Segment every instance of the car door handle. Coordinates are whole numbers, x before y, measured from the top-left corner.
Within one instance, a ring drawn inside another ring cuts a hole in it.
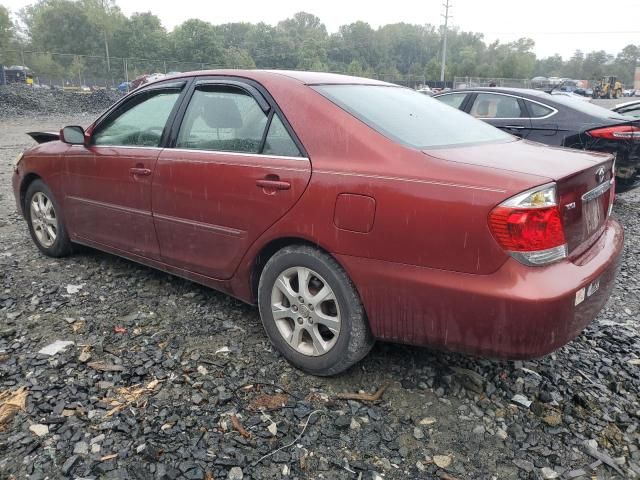
[[[523,130],[527,127],[519,125],[507,125],[503,127],[503,128],[515,130]]]
[[[151,170],[146,168],[138,167],[132,167],[134,168],[130,168],[130,173],[135,176],[148,176],[151,174]]]
[[[265,189],[280,190],[287,190],[291,188],[291,184],[286,181],[267,179],[260,179],[255,182],[257,186]]]

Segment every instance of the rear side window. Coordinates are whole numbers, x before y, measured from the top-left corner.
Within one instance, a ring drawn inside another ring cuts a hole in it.
[[[283,123],[277,114],[274,114],[267,135],[263,151],[263,154],[272,155],[296,157],[301,155],[299,150],[295,143],[287,131]]]
[[[501,141],[513,141],[513,137],[490,125],[476,119],[459,110],[453,109],[439,101],[410,89],[394,86],[372,85],[319,85],[312,87],[331,101],[381,134],[403,145],[419,149]]]
[[[519,104],[517,97],[503,95],[483,93],[478,93],[471,109],[470,114],[477,118],[519,118],[524,116]]]
[[[454,108],[459,109],[461,106],[464,100],[467,95],[466,93],[454,93],[450,94],[447,94],[435,97],[438,100]]]
[[[531,118],[538,118],[545,117],[554,112],[551,108],[544,106],[540,104],[525,100],[527,109],[528,109]]]
[[[187,108],[179,133],[176,148],[251,153],[258,153],[267,123],[267,117],[254,98],[242,89],[223,85],[201,86],[194,93]]]

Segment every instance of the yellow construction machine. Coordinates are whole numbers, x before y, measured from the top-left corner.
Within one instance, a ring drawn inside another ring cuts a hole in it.
[[[599,83],[594,86],[593,91],[593,98],[604,98],[608,99],[613,98],[619,98],[623,97],[623,86],[621,82],[617,80],[617,77],[613,76],[608,76],[602,78]]]

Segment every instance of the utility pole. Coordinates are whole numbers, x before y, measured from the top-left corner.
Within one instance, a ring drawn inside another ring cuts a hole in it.
[[[107,71],[110,72],[110,58],[108,44],[107,37],[107,33],[105,28],[104,33],[104,42],[106,55]]]
[[[450,16],[449,13],[450,4],[450,0],[444,0],[447,2],[443,6],[445,7],[444,22],[443,35],[442,58],[440,80],[443,83],[445,79],[446,52],[447,46],[447,37],[448,21]]]

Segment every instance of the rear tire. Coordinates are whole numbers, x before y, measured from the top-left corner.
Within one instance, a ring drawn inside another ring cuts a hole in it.
[[[367,355],[374,343],[358,293],[345,271],[329,254],[310,246],[295,245],[283,248],[272,256],[265,266],[260,277],[258,292],[258,304],[264,328],[273,345],[291,364],[308,373],[320,376],[335,375],[347,369]]]
[[[24,214],[32,240],[44,255],[52,257],[62,257],[71,253],[72,246],[61,216],[61,209],[52,192],[44,182],[38,179],[32,182],[28,187],[25,195]]]

